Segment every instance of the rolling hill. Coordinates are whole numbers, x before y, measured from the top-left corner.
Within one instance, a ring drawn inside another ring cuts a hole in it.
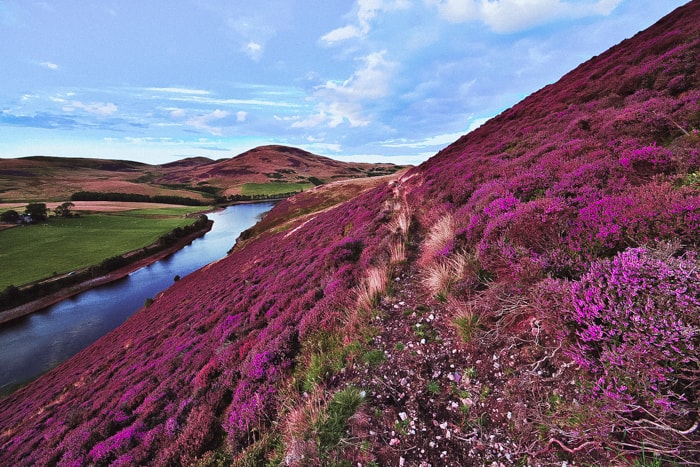
[[[295,148],[280,146],[263,146],[229,159],[213,160],[202,157],[194,157],[160,165],[152,165],[131,161],[37,156],[14,159],[0,159],[0,202],[49,201],[67,200],[75,192],[112,192],[156,196],[173,196],[186,197],[202,200],[210,200],[217,196],[226,197],[233,194],[241,194],[246,184],[266,185],[274,183],[273,190],[284,191],[285,185],[289,185],[289,191],[299,191],[299,186],[311,187],[315,184],[344,179],[383,175],[396,172],[401,167],[390,164],[347,163],[320,156]]]
[[[425,163],[375,187],[315,209],[321,199],[308,192],[280,203],[227,257],[180,280],[124,324],[64,364],[6,398],[0,404],[0,458],[11,465],[564,465],[699,465],[700,337],[700,68],[700,1],[692,1],[649,28],[588,62],[450,145]]]

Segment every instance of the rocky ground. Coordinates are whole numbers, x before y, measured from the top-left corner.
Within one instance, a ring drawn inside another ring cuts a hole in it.
[[[384,354],[367,365],[357,365],[340,374],[333,383],[338,386],[353,385],[366,391],[367,402],[352,420],[351,429],[355,440],[375,455],[378,465],[421,466],[509,465],[576,465],[571,455],[593,453],[595,445],[568,447],[557,439],[547,426],[538,423],[538,417],[555,412],[565,399],[573,400],[576,396],[576,386],[565,359],[560,359],[560,346],[536,317],[527,315],[530,309],[511,310],[515,315],[505,329],[504,319],[484,325],[468,344],[463,341],[450,322],[454,312],[450,305],[420,292],[420,277],[410,265],[395,276],[390,296],[383,298],[371,322],[378,332],[372,346]]]

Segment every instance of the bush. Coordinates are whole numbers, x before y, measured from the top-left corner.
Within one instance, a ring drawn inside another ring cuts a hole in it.
[[[595,382],[590,389],[588,396],[602,399],[602,412],[612,417],[611,424],[626,427],[630,443],[647,440],[660,425],[667,428],[660,432],[670,444],[676,430],[670,427],[687,422],[697,408],[697,398],[700,382],[697,376],[700,366],[697,350],[700,345],[700,298],[698,262],[694,255],[678,258],[643,248],[628,249],[612,259],[595,262],[581,280],[572,286],[574,334],[575,348],[570,352],[577,364],[592,373]],[[638,430],[627,428],[634,423]]]

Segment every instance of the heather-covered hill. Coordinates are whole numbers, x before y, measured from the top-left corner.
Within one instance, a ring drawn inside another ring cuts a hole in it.
[[[0,159],[0,200],[15,201],[39,200],[44,201],[69,199],[75,192],[106,193],[121,193],[154,196],[174,196],[212,202],[217,197],[241,194],[243,185],[273,183],[283,187],[291,183],[289,192],[299,191],[299,183],[306,187],[342,179],[351,179],[392,174],[401,168],[392,164],[348,163],[317,155],[295,148],[283,146],[261,146],[234,157],[215,161],[204,157],[192,157],[160,165],[154,165],[130,161],[82,158],[72,158],[37,156],[14,159]]]
[[[347,163],[310,153],[301,149],[283,146],[272,145],[258,147],[230,159],[219,160],[211,164],[206,164],[196,167],[183,167],[179,170],[170,170],[157,180],[161,183],[177,183],[193,185],[204,183],[217,187],[225,188],[223,195],[240,194],[243,183],[309,183],[328,182],[341,179],[347,179],[390,174],[401,168],[391,164]]]
[[[277,219],[225,258],[179,281],[110,335],[0,403],[0,459],[11,465],[266,465],[561,465],[565,463],[612,465],[699,465],[700,337],[700,274],[698,259],[700,211],[700,1],[693,1],[645,31],[586,63],[395,180],[315,213],[297,208],[293,197],[277,207]]]

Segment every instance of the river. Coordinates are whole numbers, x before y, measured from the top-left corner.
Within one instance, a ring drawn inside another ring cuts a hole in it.
[[[208,264],[225,256],[241,232],[255,224],[260,216],[272,208],[273,203],[256,203],[231,206],[224,210],[207,214],[214,223],[210,231],[187,246],[166,258],[134,272],[123,279],[82,293],[43,310],[7,323],[0,325],[0,397],[5,395],[64,361],[121,324],[144,304],[147,298],[153,297],[172,284],[176,275],[182,277]]]

